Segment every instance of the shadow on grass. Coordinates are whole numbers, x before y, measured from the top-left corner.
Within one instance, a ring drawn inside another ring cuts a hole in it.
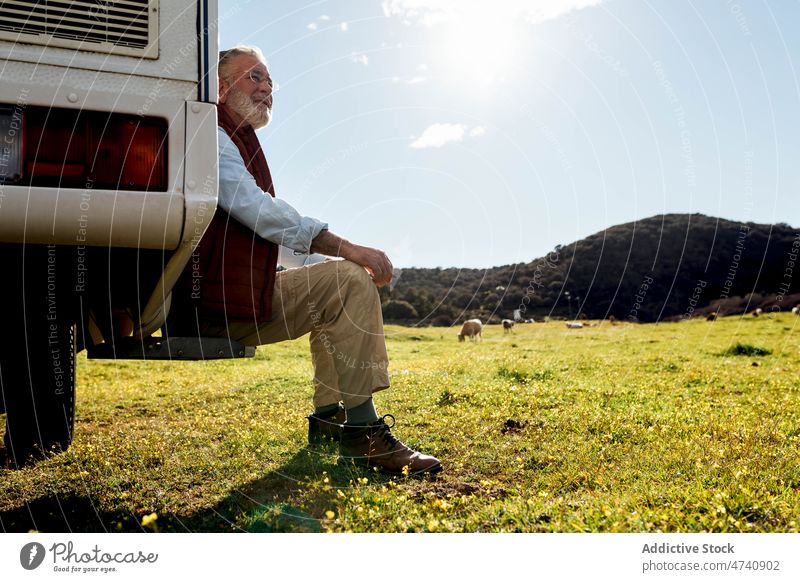
[[[196,513],[182,521],[186,531],[311,532],[321,532],[327,512],[337,507],[338,491],[350,488],[361,478],[368,477],[372,484],[389,481],[390,477],[349,463],[337,462],[338,445],[324,445],[316,449],[301,449],[281,467],[231,493],[213,507]]]
[[[140,514],[133,510],[101,511],[92,497],[69,494],[45,496],[0,513],[0,532],[27,532],[31,530],[57,533],[76,532],[137,532],[157,530],[163,532],[210,532],[233,531],[268,532],[322,532],[321,521],[326,511],[334,507],[337,489],[349,487],[354,479],[368,475],[368,471],[344,464],[336,464],[336,446],[315,451],[302,448],[282,466],[230,493],[216,504],[189,515],[159,514],[156,525],[151,527],[142,527]]]
[[[341,470],[335,463],[336,455],[327,450],[317,451],[302,449],[280,467],[230,493],[213,507],[198,512],[182,521],[185,528],[191,531],[305,532],[323,531],[319,522],[336,491],[326,486]],[[322,482],[326,475],[329,481],[326,485]]]
[[[24,504],[19,507],[0,512],[0,530],[7,533],[36,531],[66,533],[130,531],[143,531],[139,521],[132,512],[100,512],[91,498],[72,495],[50,495]]]

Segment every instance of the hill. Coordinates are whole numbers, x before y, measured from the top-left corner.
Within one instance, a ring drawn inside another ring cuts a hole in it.
[[[486,269],[403,269],[393,290],[381,290],[386,320],[415,321],[422,325],[449,325],[477,316],[485,321],[511,317],[518,308],[523,318],[574,317],[583,314],[592,319],[614,318],[642,322],[650,322],[699,315],[714,311],[724,314],[740,312],[757,307],[786,311],[798,302],[797,284],[793,279],[800,246],[800,231],[782,223],[774,225],[736,222],[697,214],[667,214],[615,226],[570,244],[557,246],[547,255],[529,262]]]

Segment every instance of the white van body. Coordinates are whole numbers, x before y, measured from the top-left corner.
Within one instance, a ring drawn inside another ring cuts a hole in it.
[[[80,220],[85,217],[92,227],[86,229],[86,244],[154,248],[177,248],[184,236],[194,232],[198,212],[212,215],[216,202],[216,120],[214,108],[217,96],[216,77],[217,39],[207,22],[216,22],[216,15],[208,12],[216,4],[194,0],[147,1],[146,0],[151,21],[160,23],[160,34],[146,53],[155,54],[158,58],[144,58],[118,54],[93,52],[93,43],[81,42],[82,50],[52,46],[52,35],[41,35],[37,43],[31,35],[19,35],[24,42],[12,40],[15,34],[7,32],[0,37],[0,103],[83,109],[163,117],[168,121],[169,137],[167,152],[169,163],[168,192],[157,194],[96,190],[90,192],[91,204],[81,204],[84,192],[44,188],[4,187],[0,217],[0,240],[12,242],[75,244]],[[198,40],[198,11],[207,6],[203,15],[206,31]],[[164,227],[156,231],[150,225],[162,223]],[[4,2],[4,9],[14,2]]]
[[[76,349],[109,346],[115,358],[118,339],[150,349],[169,311],[170,293],[213,217],[217,206],[217,9],[215,0],[110,0],[96,1],[40,0],[3,0],[0,15],[0,255],[7,281],[0,288],[6,338],[0,353],[0,414],[6,413],[4,444],[8,464],[17,468],[38,455],[66,449],[73,439]]]
[[[179,250],[169,268],[173,275],[180,273],[214,213],[217,199],[216,149],[217,54],[216,3],[202,0],[122,0],[107,2],[104,16],[113,23],[127,11],[146,21],[146,36],[137,40],[123,36],[132,25],[119,25],[120,36],[98,40],[84,34],[96,28],[101,7],[75,2],[55,15],[41,3],[5,1],[0,19],[0,104],[25,112],[33,106],[126,114],[166,120],[167,138],[164,147],[168,166],[165,191],[160,192],[96,188],[89,179],[83,188],[49,187],[0,183],[0,241],[31,244],[79,245]],[[30,22],[38,13],[49,14],[47,33],[30,34]],[[164,301],[171,285],[154,290]],[[63,39],[65,31],[74,38]],[[141,47],[130,46],[138,40]]]

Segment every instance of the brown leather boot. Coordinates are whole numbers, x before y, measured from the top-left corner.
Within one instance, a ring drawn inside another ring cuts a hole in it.
[[[340,446],[340,458],[370,467],[379,467],[381,471],[393,474],[409,474],[436,473],[442,469],[440,461],[435,457],[422,454],[409,448],[391,434],[390,428],[394,426],[394,417],[387,414],[376,421],[366,426],[344,426]],[[386,423],[386,418],[391,418],[391,426]]]
[[[340,404],[338,410],[329,415],[323,416],[312,414],[307,417],[309,422],[308,435],[308,441],[310,445],[316,445],[331,441],[340,442],[342,434],[342,429],[346,416],[345,408]]]

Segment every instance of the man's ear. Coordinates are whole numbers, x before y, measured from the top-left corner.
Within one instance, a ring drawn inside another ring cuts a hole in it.
[[[218,100],[220,104],[224,104],[227,100],[227,96],[230,86],[224,79],[220,77],[219,80],[219,93]]]

